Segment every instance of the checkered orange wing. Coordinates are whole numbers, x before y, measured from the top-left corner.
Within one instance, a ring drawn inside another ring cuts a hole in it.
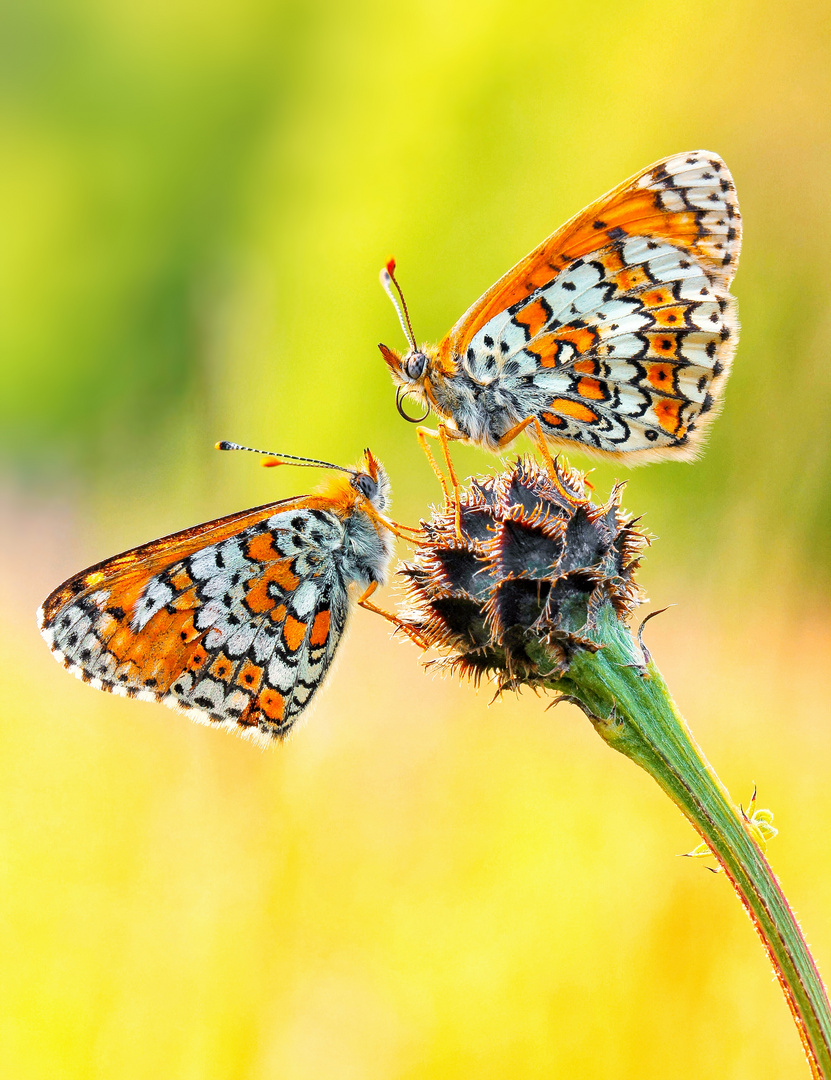
[[[650,166],[585,209],[535,249],[477,301],[438,347],[438,369],[463,371],[476,385],[497,388],[507,403],[516,402],[515,417],[536,416],[551,442],[578,441],[589,449],[632,456],[692,456],[698,434],[715,413],[731,364],[739,331],[735,303],[728,290],[739,259],[741,222],[733,181],[723,161],[716,154],[700,151],[669,158]]]
[[[737,267],[741,243],[741,222],[733,179],[721,157],[705,150],[665,158],[642,170],[581,211],[552,234],[486,291],[456,324],[445,339],[458,355],[464,355],[466,345],[489,320],[499,313],[524,302],[577,259],[588,257],[625,236],[659,238],[685,249],[724,287],[729,287]]]
[[[76,575],[52,593],[38,613],[41,632],[57,658],[76,676],[102,690],[159,702],[186,712],[194,720],[256,736],[284,736],[322,681],[342,634],[347,616],[349,578],[337,556],[345,541],[343,520],[314,496],[271,504],[198,526],[126,552]]]

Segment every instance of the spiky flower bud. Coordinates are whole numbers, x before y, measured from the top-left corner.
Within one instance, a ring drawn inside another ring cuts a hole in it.
[[[473,479],[461,493],[460,527],[457,531],[456,507],[449,499],[422,527],[422,542],[412,563],[403,565],[408,611],[404,617],[424,642],[445,655],[438,662],[478,681],[486,673],[495,674],[502,688],[541,683],[563,676],[577,650],[597,651],[601,644],[592,636],[600,609],[608,603],[624,619],[643,598],[634,577],[646,539],[620,509],[620,487],[615,488],[607,504],[598,507],[587,499],[584,475],[557,463],[552,476],[531,458],[521,458],[510,469],[493,477]],[[544,647],[546,660],[540,665],[540,646]]]

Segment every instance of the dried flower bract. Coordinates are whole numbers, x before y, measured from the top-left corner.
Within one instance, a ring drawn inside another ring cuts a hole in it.
[[[587,500],[584,475],[557,462],[553,477],[528,456],[497,476],[473,479],[461,493],[461,540],[456,532],[455,507],[449,500],[421,525],[421,541],[413,562],[404,564],[400,572],[407,579],[405,620],[427,644],[444,654],[437,662],[477,681],[485,674],[495,675],[501,688],[537,683],[564,675],[577,649],[595,651],[602,645],[591,637],[600,608],[608,602],[623,619],[644,599],[634,577],[646,539],[620,509],[620,486],[615,487],[607,504],[599,507]],[[541,671],[538,646],[544,646],[551,665]]]

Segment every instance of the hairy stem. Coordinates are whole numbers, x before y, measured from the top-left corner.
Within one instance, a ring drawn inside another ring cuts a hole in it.
[[[827,993],[795,917],[760,847],[743,825],[741,814],[694,740],[655,664],[645,659],[627,627],[617,617],[609,604],[602,610],[593,637],[604,646],[595,653],[580,649],[572,659],[566,677],[545,684],[579,700],[591,717],[595,729],[610,746],[633,760],[650,774],[701,835],[732,884],[763,943],[794,1018],[814,1078],[831,1079],[831,1013]],[[548,663],[545,647],[539,646],[539,667]]]

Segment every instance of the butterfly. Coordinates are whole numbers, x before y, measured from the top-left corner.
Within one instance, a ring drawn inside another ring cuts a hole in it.
[[[698,151],[669,157],[650,166],[594,202],[545,240],[478,299],[437,346],[417,345],[391,260],[380,276],[395,307],[411,348],[403,355],[382,344],[380,348],[397,388],[396,403],[404,418],[420,424],[432,410],[439,419],[438,432],[420,428],[420,441],[432,460],[421,433],[441,438],[447,456],[447,439],[460,439],[499,452],[531,423],[544,447],[580,444],[581,449],[633,463],[669,458],[693,459],[700,450],[703,432],[720,408],[738,337],[737,307],[729,289],[738,264],[741,240],[741,219],[733,180],[724,162],[714,153]],[[404,413],[401,399],[409,394],[427,410],[417,421]],[[395,285],[403,310],[399,307],[390,285]]]
[[[359,465],[350,469],[292,455],[270,455],[265,464],[294,463],[324,467],[334,474],[311,494],[264,505],[201,524],[117,555],[71,577],[49,596],[37,614],[40,631],[55,656],[74,675],[98,689],[125,696],[162,702],[197,721],[259,739],[283,738],[312,699],[330,667],[348,620],[351,584],[364,589],[358,603],[398,623],[367,599],[386,580],[394,538],[402,528],[384,516],[390,500],[390,485],[384,468],[367,449]],[[218,449],[250,449],[234,443],[217,443]]]

